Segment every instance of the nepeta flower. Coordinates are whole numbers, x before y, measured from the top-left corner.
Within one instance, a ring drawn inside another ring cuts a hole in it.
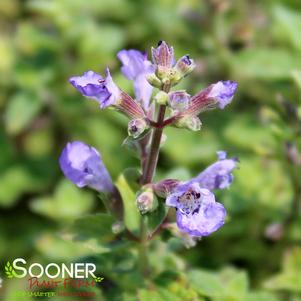
[[[196,116],[202,112],[206,110],[211,109],[218,107],[222,109],[228,104],[232,101],[235,92],[237,87],[237,83],[232,81],[220,81],[202,90],[191,98],[190,106],[188,108],[179,118],[180,118],[184,115],[189,116]]]
[[[109,69],[106,69],[106,77],[104,78],[100,75],[90,70],[86,72],[81,76],[70,77],[69,81],[82,95],[93,99],[99,102],[101,109],[103,109],[109,106],[117,103],[121,96],[121,92],[118,87],[114,83],[110,74]]]
[[[174,55],[174,51],[173,47],[171,47],[164,41],[159,41],[158,46],[155,48],[152,47],[151,52],[152,50],[152,56],[154,64],[155,64],[158,66],[166,68],[170,68],[174,65],[175,59]]]
[[[147,109],[149,105],[149,101],[152,93],[152,86],[147,82],[147,77],[154,72],[154,67],[151,62],[147,58],[147,54],[141,52],[137,50],[121,50],[117,55],[118,59],[122,62],[123,66],[121,68],[122,72],[126,78],[133,81],[134,85],[134,89],[137,101],[140,101],[144,109]]]
[[[145,116],[144,112],[140,105],[132,99],[129,95],[124,92],[120,90],[114,82],[111,76],[108,67],[106,70],[106,77],[104,78],[98,74],[92,71],[85,72],[82,76],[71,77],[69,81],[82,95],[90,98],[96,100],[100,104],[100,108],[103,109],[109,106],[112,106],[121,111],[131,118],[144,118]]]
[[[176,188],[166,199],[166,205],[177,208],[176,218],[178,227],[183,231],[194,236],[206,236],[219,229],[224,223],[226,215],[226,211],[223,205],[215,201],[214,194],[207,189],[201,188],[198,183],[189,181],[178,186]]]
[[[237,87],[237,83],[233,81],[227,80],[229,81],[220,81],[215,84],[213,84],[210,91],[208,95],[209,98],[213,98],[217,100],[219,108],[223,109],[226,105],[230,103],[234,95],[235,91]]]
[[[59,159],[60,166],[65,176],[70,180],[76,185],[80,187],[88,186],[98,191],[113,192],[113,184],[110,176],[104,164],[103,163],[100,155],[96,149],[79,141],[75,141],[73,142],[69,142],[63,150],[61,155]]]
[[[233,180],[233,176],[232,171],[236,168],[237,164],[237,159],[227,159],[227,153],[222,151],[217,152],[219,160],[208,167],[196,177],[190,181],[197,182],[202,187],[210,190],[219,189],[224,189],[230,186]]]

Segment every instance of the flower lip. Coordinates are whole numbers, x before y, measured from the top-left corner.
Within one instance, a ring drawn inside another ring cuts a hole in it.
[[[224,223],[226,212],[222,204],[215,201],[214,194],[207,189],[202,188],[198,183],[191,180],[177,186],[174,191],[170,194],[166,200],[166,205],[174,207],[177,209],[177,226],[183,231],[191,235],[200,236],[207,236],[221,227]]]
[[[218,157],[218,161],[214,163],[209,166],[202,172],[196,177],[192,180],[198,182],[201,186],[210,190],[219,189],[224,189],[230,186],[233,181],[233,176],[232,172],[237,166],[237,159],[232,159],[234,158],[227,159],[227,153],[224,151],[218,151],[217,153]]]

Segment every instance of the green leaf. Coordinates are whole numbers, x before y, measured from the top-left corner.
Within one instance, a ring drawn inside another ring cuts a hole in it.
[[[136,192],[138,191],[139,187],[137,182],[139,178],[136,171],[132,169],[129,169],[119,176],[117,180],[116,185],[121,195],[123,203],[124,209],[124,222],[127,229],[136,234],[140,233],[139,232],[141,217],[140,213],[136,205]]]
[[[193,270],[188,273],[188,278],[193,288],[199,293],[204,296],[213,297],[220,296],[222,291],[223,287],[223,286],[219,279],[217,275],[211,272],[202,271],[198,270]]]
[[[297,55],[294,55],[288,51],[281,49],[259,48],[251,48],[241,51],[240,53],[236,54],[232,61],[232,66],[234,74],[234,78],[248,79],[265,80],[281,80],[290,79],[292,70],[301,69],[301,57]]]
[[[83,246],[88,248],[94,252],[99,253],[110,252],[115,245],[111,242],[113,242],[115,237],[112,231],[112,227],[115,220],[111,215],[100,213],[93,215],[88,215],[75,220],[72,225],[67,228],[63,233],[63,237],[72,241],[81,243]],[[117,247],[119,246],[117,241],[116,246]]]
[[[27,93],[23,92],[15,95],[10,101],[6,109],[5,116],[5,122],[7,130],[10,134],[14,134],[14,135],[19,133],[26,128],[38,113],[42,106],[42,104],[38,97],[34,95]]]
[[[296,247],[291,249],[285,254],[283,262],[282,271],[278,274],[272,277],[265,282],[265,287],[272,290],[282,290],[289,291],[297,293],[301,293],[301,249],[300,247]]]
[[[147,232],[149,236],[153,234],[158,228],[161,224],[167,215],[168,211],[168,209],[165,205],[165,204],[164,200],[160,199],[159,202],[158,207],[153,212],[145,214],[143,217],[146,219],[147,231]]]
[[[275,38],[281,38],[283,43],[289,43],[297,50],[301,50],[300,27],[301,29],[301,16],[299,12],[289,9],[283,5],[275,5],[272,11],[275,21],[274,29],[275,33]]]
[[[47,196],[38,198],[33,200],[30,204],[31,209],[35,212],[46,216],[50,218],[61,222],[65,222],[67,218],[67,220],[72,220],[77,217],[78,217],[87,212],[92,208],[93,204],[93,200],[92,196],[89,192],[81,190],[68,180],[64,179],[57,186],[53,196]]]

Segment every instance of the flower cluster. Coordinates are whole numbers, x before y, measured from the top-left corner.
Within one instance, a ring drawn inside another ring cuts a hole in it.
[[[128,133],[137,149],[144,150],[139,153],[141,157],[141,177],[140,182],[141,190],[137,194],[136,204],[142,215],[149,214],[156,210],[159,202],[166,198],[166,206],[176,208],[176,220],[179,229],[189,235],[198,237],[210,235],[225,223],[226,211],[223,205],[215,200],[214,189],[227,189],[233,180],[233,171],[237,165],[237,159],[228,159],[224,151],[218,152],[218,161],[210,166],[201,173],[189,181],[181,182],[176,179],[165,179],[157,183],[151,183],[155,171],[164,127],[169,126],[188,129],[194,131],[199,130],[201,126],[200,114],[206,110],[216,108],[223,109],[231,102],[238,84],[232,81],[220,81],[211,85],[192,96],[184,90],[172,90],[182,79],[192,72],[195,67],[194,62],[187,54],[176,61],[173,48],[161,40],[156,47],[152,49],[152,61],[148,60],[147,54],[136,50],[123,50],[116,54],[122,65],[121,70],[124,76],[133,83],[134,98],[116,86],[107,68],[104,77],[93,71],[87,71],[81,76],[71,77],[69,81],[82,95],[98,102],[101,109],[111,107],[123,113],[129,118]],[[95,148],[78,141],[67,143],[62,153],[59,162],[64,175],[79,187],[87,186],[98,191],[113,194],[116,188],[98,152]],[[153,96],[155,88],[160,90]]]

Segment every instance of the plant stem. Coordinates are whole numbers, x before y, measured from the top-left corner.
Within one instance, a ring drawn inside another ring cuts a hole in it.
[[[152,181],[156,168],[159,154],[160,146],[164,125],[164,121],[166,109],[166,105],[160,105],[159,107],[156,125],[157,123],[158,127],[153,127],[152,131],[150,151],[149,151],[142,177],[141,182],[142,185],[150,183]],[[148,241],[148,235],[147,230],[146,217],[142,216],[141,218],[140,231],[139,261],[139,268],[142,274],[146,277],[148,276],[150,271],[149,268],[147,253]],[[161,91],[168,93],[170,89],[170,85],[162,85]]]
[[[161,139],[162,138],[164,119],[166,110],[166,106],[165,105],[161,105],[160,104],[158,113],[157,122],[158,127],[154,128],[153,128],[152,132],[151,143],[150,149],[146,165],[145,171],[142,178],[142,184],[147,184],[151,182],[153,178],[157,164],[160,147]],[[170,85],[163,85],[161,89],[163,91],[167,93],[168,93],[170,89]]]
[[[161,139],[163,131],[163,128],[154,128],[153,130],[151,143],[150,150],[144,175],[143,174],[142,184],[146,184],[151,182],[156,168],[159,152]],[[164,121],[165,112],[166,110],[166,106],[162,105],[160,105],[158,115],[157,123],[160,124]]]
[[[147,254],[147,247],[148,241],[147,232],[147,228],[146,221],[144,216],[141,217],[140,232],[140,237],[139,256],[139,268],[143,276],[146,277],[148,276],[150,271],[149,268],[149,264]]]

